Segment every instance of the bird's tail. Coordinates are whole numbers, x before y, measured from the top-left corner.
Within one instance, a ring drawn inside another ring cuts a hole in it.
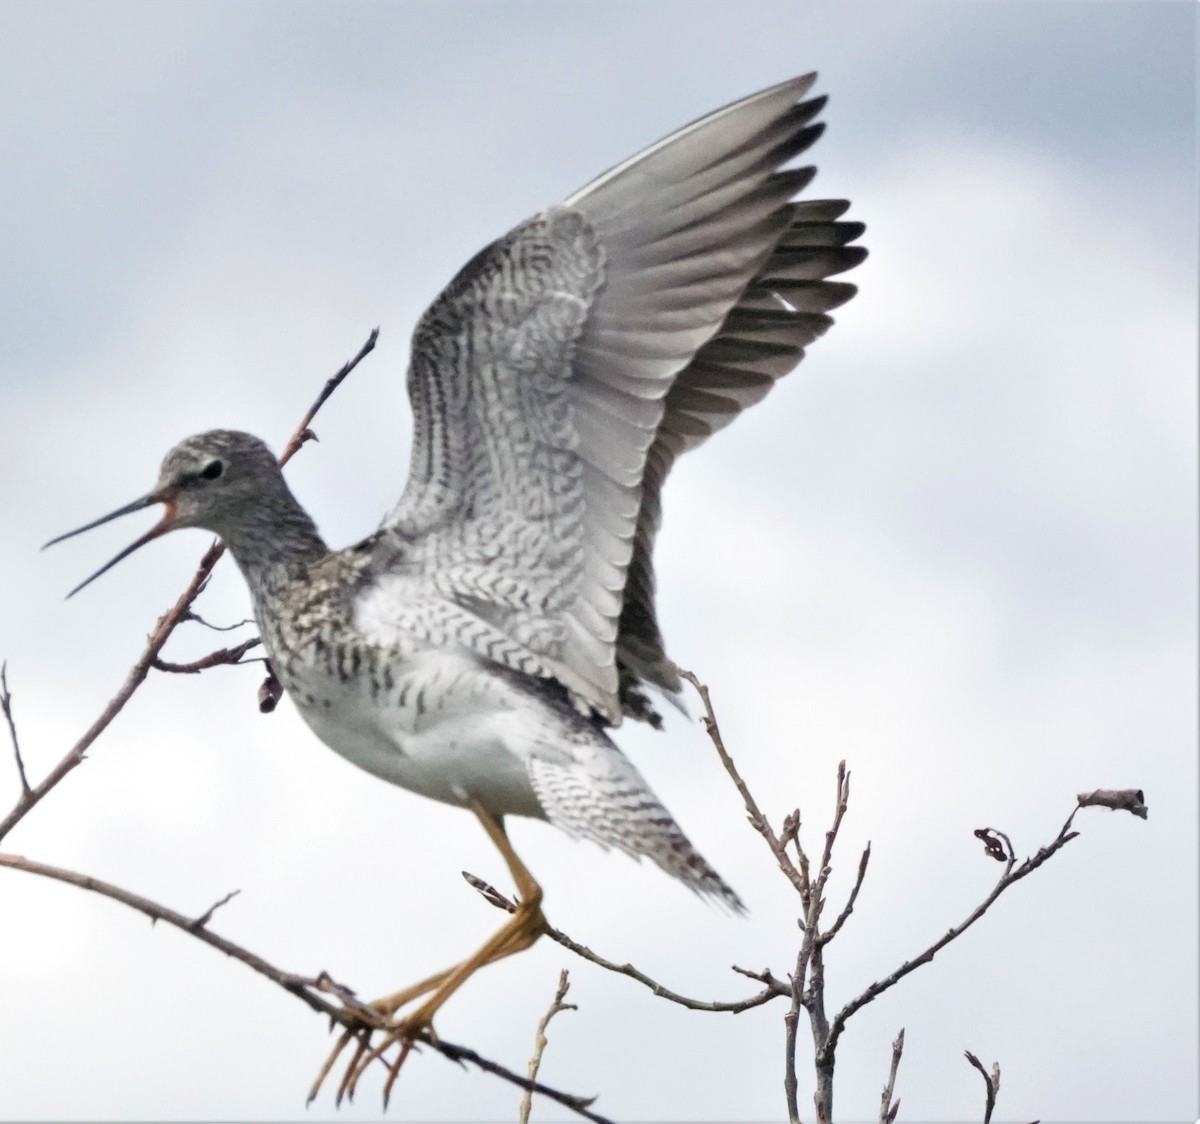
[[[564,753],[559,746],[552,752],[532,754],[527,766],[536,794],[549,821],[571,835],[589,838],[605,847],[614,847],[636,858],[646,857],[698,894],[714,899],[738,915],[746,911],[739,897],[697,850],[630,761],[602,732],[589,727],[587,738],[581,738]]]

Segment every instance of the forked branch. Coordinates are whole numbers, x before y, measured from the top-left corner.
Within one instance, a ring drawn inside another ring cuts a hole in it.
[[[548,1043],[546,1032],[550,1021],[558,1014],[563,1011],[579,1009],[575,1004],[565,1002],[565,997],[569,988],[569,973],[564,968],[560,973],[558,984],[552,1003],[545,1014],[539,1022],[535,1035],[535,1047],[528,1066],[527,1077],[530,1082],[536,1081],[544,1053]],[[519,1110],[519,1124],[528,1124],[532,1107],[532,1090],[528,1087],[523,1094]]]

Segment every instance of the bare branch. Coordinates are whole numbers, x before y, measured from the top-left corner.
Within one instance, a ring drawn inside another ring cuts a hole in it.
[[[969,1051],[964,1051],[964,1055],[968,1062],[979,1071],[984,1080],[986,1089],[985,1102],[984,1124],[989,1124],[993,1113],[1000,1083],[1000,1069],[998,1061],[994,1063],[990,1075],[978,1058]]]
[[[1077,798],[1079,807],[1094,806],[1102,806],[1117,810],[1126,810],[1143,819],[1148,819],[1148,809],[1144,801],[1144,792],[1139,789],[1111,790],[1099,789],[1087,794],[1079,794]]]
[[[3,660],[0,664],[0,705],[8,726],[20,781],[22,788],[22,799],[28,798],[31,791],[20,750],[19,741],[12,711],[12,697],[8,687],[6,675],[7,669],[7,662]]]
[[[911,960],[907,961],[885,978],[872,984],[858,996],[848,1002],[833,1020],[828,1038],[822,1052],[832,1053],[849,1017],[918,967],[932,960],[937,953],[982,917],[1003,892],[1039,867],[1077,836],[1077,832],[1067,831],[1066,825],[1054,841],[1013,869],[1011,860],[993,889],[979,906],[960,924],[950,929],[940,938]]]
[[[698,693],[705,710],[702,722],[717,752],[724,767],[741,795],[751,824],[767,843],[781,870],[799,893],[803,894],[806,888],[799,872],[787,854],[784,845],[762,813],[737,769],[722,740],[708,690],[692,672],[676,667],[679,676],[689,682]],[[785,832],[791,831],[785,822]]]
[[[899,1065],[902,1055],[904,1043],[905,1031],[902,1027],[892,1046],[892,1054],[889,1075],[881,1099],[881,1110],[879,1120],[880,1124],[893,1124],[899,1111],[900,1100],[892,1100]]]
[[[179,674],[195,674],[216,666],[239,664],[247,651],[263,643],[258,636],[233,647],[214,651],[208,655],[186,664],[172,663],[156,658],[152,664],[155,670]]]
[[[0,841],[55,787],[85,759],[86,751],[121,711],[146,678],[174,629],[187,617],[196,598],[206,585],[213,568],[224,552],[222,544],[214,543],[204,554],[190,583],[169,611],[158,620],[144,650],[129,671],[121,687],[91,726],[37,786],[24,787],[17,802],[0,823]],[[374,348],[379,332],[375,328],[357,355],[329,380],[301,422],[280,459],[281,464],[290,459],[312,433],[308,428],[319,409],[355,366]]]
[[[36,862],[17,855],[0,852],[0,866],[42,876],[94,892],[128,906],[149,917],[153,922],[162,921],[190,934],[264,976],[334,1022],[355,1030],[365,1027],[381,1028],[381,1016],[356,998],[350,989],[336,983],[325,972],[314,979],[283,971],[246,949],[214,933],[202,924],[212,912],[198,919],[189,918],[169,908],[104,881],[76,872]],[[459,1064],[467,1062],[510,1083],[551,1099],[596,1124],[612,1124],[606,1118],[590,1111],[588,1107],[595,1099],[568,1094],[522,1076],[466,1047],[422,1035],[421,1043]],[[334,994],[340,1003],[334,1004],[323,998],[321,993]]]
[[[545,1049],[548,1043],[546,1032],[548,1026],[553,1017],[562,1011],[578,1009],[576,1005],[563,1002],[569,988],[569,977],[567,969],[563,969],[560,973],[557,989],[550,1007],[539,1022],[535,1036],[535,1048],[528,1065],[527,1077],[530,1082],[534,1082],[537,1077]],[[532,1088],[526,1088],[521,1100],[519,1111],[519,1124],[528,1124],[532,1106]]]
[[[778,979],[767,968],[760,971],[747,970],[736,965],[731,965],[731,970],[746,977],[766,985],[774,990],[778,995],[785,995],[789,993],[789,987]]]
[[[760,1006],[779,996],[790,995],[790,988],[766,972],[763,977],[735,967],[734,971],[765,983],[766,987],[762,992],[745,1000],[729,1002],[716,1002],[693,999],[672,991],[628,963],[622,964],[606,959],[552,926],[547,925],[543,931],[545,935],[582,958],[607,970],[633,979],[648,988],[654,995],[693,1010],[709,1012],[738,1013]],[[492,905],[511,913],[516,909],[514,903],[488,882],[464,871],[463,877]]]

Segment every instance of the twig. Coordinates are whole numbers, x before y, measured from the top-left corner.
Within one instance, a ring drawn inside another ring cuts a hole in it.
[[[582,958],[607,970],[633,979],[649,989],[654,995],[692,1010],[710,1012],[737,1013],[760,1006],[777,997],[790,995],[790,988],[766,971],[762,976],[734,967],[734,971],[758,980],[766,985],[763,991],[745,1000],[729,1002],[702,1001],[684,996],[669,989],[628,963],[622,964],[606,959],[552,926],[547,925],[543,931],[545,935]],[[492,905],[511,913],[516,906],[492,885],[472,874],[463,871],[465,879]]]
[[[0,853],[0,866],[53,879],[97,893],[135,909],[155,921],[162,921],[190,934],[269,979],[316,1011],[349,1028],[357,1029],[379,1023],[378,1014],[356,1000],[351,990],[335,983],[325,972],[314,979],[281,970],[250,951],[214,933],[204,925],[169,908],[104,881],[76,872],[33,861],[18,855]],[[524,1077],[466,1047],[423,1035],[420,1042],[459,1064],[467,1062],[510,1083],[551,1099],[596,1124],[612,1124],[606,1118],[590,1111],[588,1106],[596,1099],[569,1094]],[[321,992],[336,995],[341,1005],[336,1005],[323,998]]]
[[[892,1054],[889,1075],[881,1099],[880,1124],[893,1124],[899,1111],[900,1102],[897,1098],[893,1103],[893,1098],[895,1083],[904,1045],[905,1031],[902,1027],[892,1046]]]
[[[819,935],[818,940],[822,947],[834,938],[852,912],[858,895],[864,880],[871,852],[871,846],[869,841],[861,856],[855,882],[845,906],[831,927]]]
[[[760,971],[754,971],[742,968],[737,965],[731,965],[731,970],[746,977],[766,985],[780,995],[786,995],[788,991],[787,985],[777,979],[767,968]]]
[[[280,465],[285,465],[307,441],[316,439],[315,433],[309,428],[317,413],[342,382],[353,370],[375,347],[380,331],[378,327],[372,330],[368,338],[354,358],[345,363],[337,373],[329,379],[297,427],[279,458]]]
[[[227,894],[222,898],[214,903],[205,913],[193,920],[190,924],[190,931],[194,931],[205,927],[212,918],[216,911],[230,901],[242,891],[234,890]]]
[[[990,1075],[978,1058],[969,1051],[964,1051],[964,1056],[969,1063],[979,1071],[983,1078],[986,1086],[984,1124],[989,1124],[993,1113],[1000,1084],[1000,1068],[998,1062],[994,1062]]]
[[[814,1045],[814,1064],[816,1081],[814,1104],[818,1124],[829,1124],[833,1116],[833,1089],[834,1057],[821,1049],[829,1038],[829,1025],[824,996],[824,947],[848,917],[865,873],[867,854],[861,858],[856,883],[846,906],[832,927],[823,935],[820,930],[820,919],[825,903],[825,888],[832,871],[833,849],[848,807],[850,788],[850,773],[843,759],[837,769],[835,810],[832,825],[826,833],[821,862],[815,881],[809,882],[809,865],[797,836],[796,847],[802,857],[801,872],[808,885],[807,893],[801,896],[805,902],[804,935],[792,983],[793,999],[786,1026],[785,1093],[791,1115],[797,1120],[796,1099],[795,1050],[796,1026],[801,1006],[807,1011]]]
[[[784,1015],[785,1038],[784,1047],[784,1092],[789,1124],[800,1124],[798,1101],[798,1081],[796,1069],[796,1057],[799,1017],[803,1002],[804,988],[811,959],[814,933],[806,926],[791,981],[789,992],[791,1001],[788,1011]]]
[[[784,844],[776,834],[759,808],[724,745],[710,699],[709,691],[692,672],[676,667],[679,676],[689,682],[697,692],[706,711],[701,721],[713,744],[723,765],[742,797],[750,823],[763,838],[771,850],[781,870],[800,894],[804,889],[800,873],[787,854]]]
[[[185,664],[167,662],[156,658],[152,665],[156,670],[179,674],[195,674],[210,668],[223,665],[235,665],[239,663],[246,652],[263,642],[258,636],[231,648],[217,650],[204,657]]]
[[[549,1022],[561,1011],[578,1009],[576,1005],[563,1002],[569,988],[569,977],[567,969],[563,969],[560,973],[558,984],[552,1004],[539,1022],[535,1036],[535,1046],[533,1054],[529,1061],[527,1074],[529,1082],[534,1082],[537,1077],[544,1052],[548,1043],[546,1032]],[[532,1107],[532,1089],[527,1087],[520,1102],[519,1115],[519,1124],[528,1124]]]
[[[23,788],[17,802],[0,823],[0,841],[55,787],[85,759],[86,751],[121,711],[144,681],[174,629],[191,610],[191,605],[205,586],[213,568],[224,552],[222,544],[214,543],[204,554],[190,583],[169,611],[158,620],[144,650],[132,666],[121,687],[91,726],[37,786]],[[317,412],[340,383],[373,348],[378,337],[378,329],[374,329],[357,355],[328,381],[298,427],[280,459],[281,464],[286,463],[311,435],[309,427]]]
[[[12,697],[8,687],[6,675],[7,667],[7,661],[0,662],[0,705],[8,726],[15,757],[17,769],[22,788],[22,799],[27,799],[31,791],[23,762],[14,718],[12,712]]]
[[[204,627],[214,631],[232,631],[249,624],[254,623],[251,619],[247,618],[229,625],[223,626],[218,626],[209,622],[192,610],[188,610],[183,616],[182,621],[189,621],[199,623]]]

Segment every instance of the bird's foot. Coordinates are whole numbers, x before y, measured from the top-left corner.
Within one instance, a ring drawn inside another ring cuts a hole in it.
[[[428,1002],[408,1016],[397,1019],[395,1013],[414,999],[436,988],[448,973],[441,973],[421,983],[348,1013],[349,1023],[322,1067],[309,1093],[308,1104],[316,1098],[324,1082],[351,1041],[356,1041],[356,1047],[345,1069],[336,1094],[335,1102],[339,1107],[344,1097],[353,1100],[359,1080],[373,1062],[383,1059],[389,1070],[383,1093],[385,1109],[395,1081],[415,1042],[422,1040],[437,1041],[431,1018],[440,1004]],[[383,1055],[394,1045],[399,1046],[394,1060],[387,1062]]]

